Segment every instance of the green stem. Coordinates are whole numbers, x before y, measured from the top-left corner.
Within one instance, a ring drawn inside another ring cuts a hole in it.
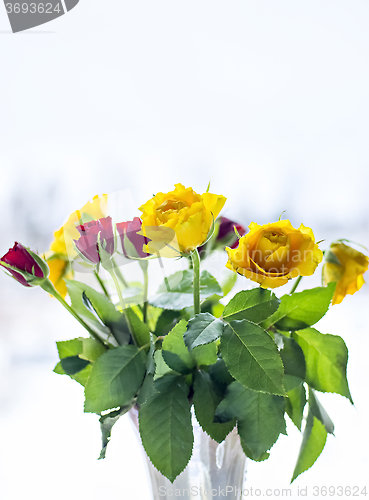
[[[303,277],[303,276],[299,275],[291,289],[290,294],[294,293],[297,288]]]
[[[199,253],[196,247],[191,253],[191,257],[192,261],[194,277],[193,286],[194,308],[194,314],[195,316],[201,312],[200,299],[200,260]]]
[[[139,261],[140,266],[143,272],[144,279],[143,290],[143,300],[144,298],[143,307],[143,320],[146,324],[147,323],[147,319],[148,299],[148,279],[149,281],[148,274],[148,261],[144,260],[143,261]]]
[[[164,277],[164,281],[167,291],[170,291],[171,289],[170,287],[168,278],[165,275]]]
[[[111,260],[113,264],[115,274],[117,277],[121,282],[126,289],[127,287],[128,289],[129,285],[123,276],[119,268],[113,258]]]
[[[112,278],[113,281],[118,295],[119,301],[121,308],[126,320],[129,331],[136,346],[138,345],[129,319],[128,314],[127,316],[126,306],[116,274],[114,269],[107,269],[107,270]]]
[[[94,272],[95,276],[101,287],[106,297],[110,300],[110,297],[108,292],[103,281],[99,275],[99,273],[95,270]]]
[[[118,296],[120,304],[123,314],[126,308],[126,307],[125,303],[117,277],[114,270],[112,269],[108,270],[108,271],[113,280]]]
[[[106,346],[102,339],[82,320],[72,308],[64,299],[60,294],[54,287],[51,281],[49,279],[41,285],[42,288],[56,298],[68,311],[72,315],[89,333],[92,337],[103,345]]]

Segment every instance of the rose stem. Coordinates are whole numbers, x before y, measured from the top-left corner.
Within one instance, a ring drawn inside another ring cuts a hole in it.
[[[114,266],[115,272],[116,275],[121,282],[125,288],[128,288],[130,286],[124,278],[121,272],[114,259],[113,258],[111,259]]]
[[[194,276],[193,286],[194,308],[194,314],[195,316],[201,312],[200,301],[200,260],[199,253],[196,247],[191,253],[191,257],[192,261]]]
[[[301,274],[296,280],[290,292],[290,294],[294,293],[303,277]]]
[[[107,346],[102,339],[82,320],[72,308],[63,298],[60,294],[54,287],[51,281],[48,278],[41,286],[42,288],[56,298],[68,311],[72,315],[89,333],[93,338],[105,346]]]
[[[112,278],[119,298],[119,302],[123,313],[127,322],[128,328],[134,342],[136,346],[140,346],[139,345],[134,335],[134,333],[128,316],[126,310],[126,306],[117,277],[116,276],[114,269],[110,268],[112,269],[107,269],[107,270]]]
[[[164,282],[166,286],[167,291],[170,291],[169,281],[165,275],[164,265],[163,264],[162,259],[159,252],[158,251],[157,255],[161,269],[163,270],[164,278]]]
[[[143,290],[143,300],[144,298],[143,307],[143,320],[146,324],[147,323],[147,319],[148,299],[148,261],[146,260],[141,260],[143,261],[139,261],[140,266],[143,272],[144,279]]]
[[[94,272],[95,276],[101,287],[106,297],[110,300],[110,297],[108,292],[105,286],[103,281],[100,277],[98,272],[95,270]]]

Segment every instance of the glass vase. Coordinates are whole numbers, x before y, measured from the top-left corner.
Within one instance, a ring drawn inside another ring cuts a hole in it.
[[[151,484],[152,500],[166,500],[174,498],[204,500],[214,500],[222,498],[229,500],[241,500],[242,492],[245,476],[246,458],[241,447],[240,440],[236,428],[231,432],[221,444],[210,438],[202,429],[193,413],[192,418],[194,438],[193,454],[185,470],[172,483],[155,468],[147,456],[141,442],[138,427],[138,411],[133,408],[129,413],[138,439],[140,444]]]

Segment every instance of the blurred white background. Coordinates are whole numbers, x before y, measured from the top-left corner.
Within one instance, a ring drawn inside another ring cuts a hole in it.
[[[260,224],[276,220],[283,209],[294,225],[302,223],[313,228],[317,240],[346,237],[369,246],[369,149],[368,145],[369,123],[369,3],[365,0],[346,1],[338,0],[299,2],[292,0],[188,0],[181,2],[170,0],[111,1],[81,0],[74,10],[49,24],[16,35],[11,33],[5,10],[0,4],[0,164],[1,256],[16,240],[41,251],[48,249],[53,233],[68,215],[95,195],[129,189],[138,207],[157,191],[168,191],[178,181],[202,193],[211,179],[211,190],[229,197],[223,213],[247,226],[253,219]],[[110,495],[126,499],[150,499],[143,466],[128,419],[117,423],[106,462],[97,461],[100,441],[97,416],[83,414],[83,390],[76,383],[52,373],[57,357],[54,341],[76,337],[83,332],[59,305],[39,289],[27,290],[0,273],[0,498],[15,500],[33,496],[39,500],[78,498],[83,494],[93,499]],[[322,332],[342,335],[351,351],[348,371],[355,408],[338,395],[323,395],[322,399],[336,424],[336,437],[329,436],[327,447],[315,466],[295,481],[293,488],[308,486],[308,498],[313,498],[312,485],[367,485],[368,449],[367,415],[368,287],[334,308],[319,326]],[[291,438],[281,438],[267,463],[249,463],[247,486],[280,488],[288,486],[300,444],[300,434],[291,426]]]

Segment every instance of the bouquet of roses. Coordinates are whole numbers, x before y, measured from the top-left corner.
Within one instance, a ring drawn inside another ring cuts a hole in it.
[[[333,423],[317,398],[317,391],[338,393],[352,401],[346,376],[347,348],[342,338],[312,328],[328,311],[330,304],[339,304],[347,294],[354,294],[364,284],[363,275],[368,268],[368,257],[347,244],[347,240],[337,240],[324,252],[318,247],[312,230],[302,224],[296,230],[287,219],[262,225],[252,222],[248,232],[241,226],[219,215],[226,201],[225,197],[207,192],[201,195],[178,183],[172,192],[157,194],[138,209],[142,213],[131,221],[115,222],[106,212],[107,196],[97,197],[73,214],[56,235],[49,252],[41,257],[18,242],[0,261],[1,266],[26,287],[40,286],[59,301],[86,330],[87,336],[57,343],[60,360],[54,371],[59,374],[67,374],[85,387],[84,411],[99,414],[103,444],[100,458],[104,458],[114,422],[133,407],[138,410],[140,435],[147,454],[155,467],[172,482],[184,470],[192,454],[193,440],[191,408],[203,430],[220,444],[236,425],[244,453],[253,461],[265,460],[280,434],[286,434],[285,413],[304,434],[292,480],[313,465],[324,447],[328,433],[333,433]],[[148,295],[149,267],[151,260],[182,259],[183,269],[165,277],[154,295]],[[202,262],[218,251],[227,251],[229,274],[221,284],[201,266]],[[323,286],[295,292],[302,277],[313,275],[324,254]],[[129,283],[122,271],[122,259],[137,260],[142,272],[142,282]],[[238,274],[260,286],[242,290],[227,300]],[[94,275],[99,290],[73,278],[76,266]],[[286,284],[295,279],[291,292],[279,297],[272,290]]]

